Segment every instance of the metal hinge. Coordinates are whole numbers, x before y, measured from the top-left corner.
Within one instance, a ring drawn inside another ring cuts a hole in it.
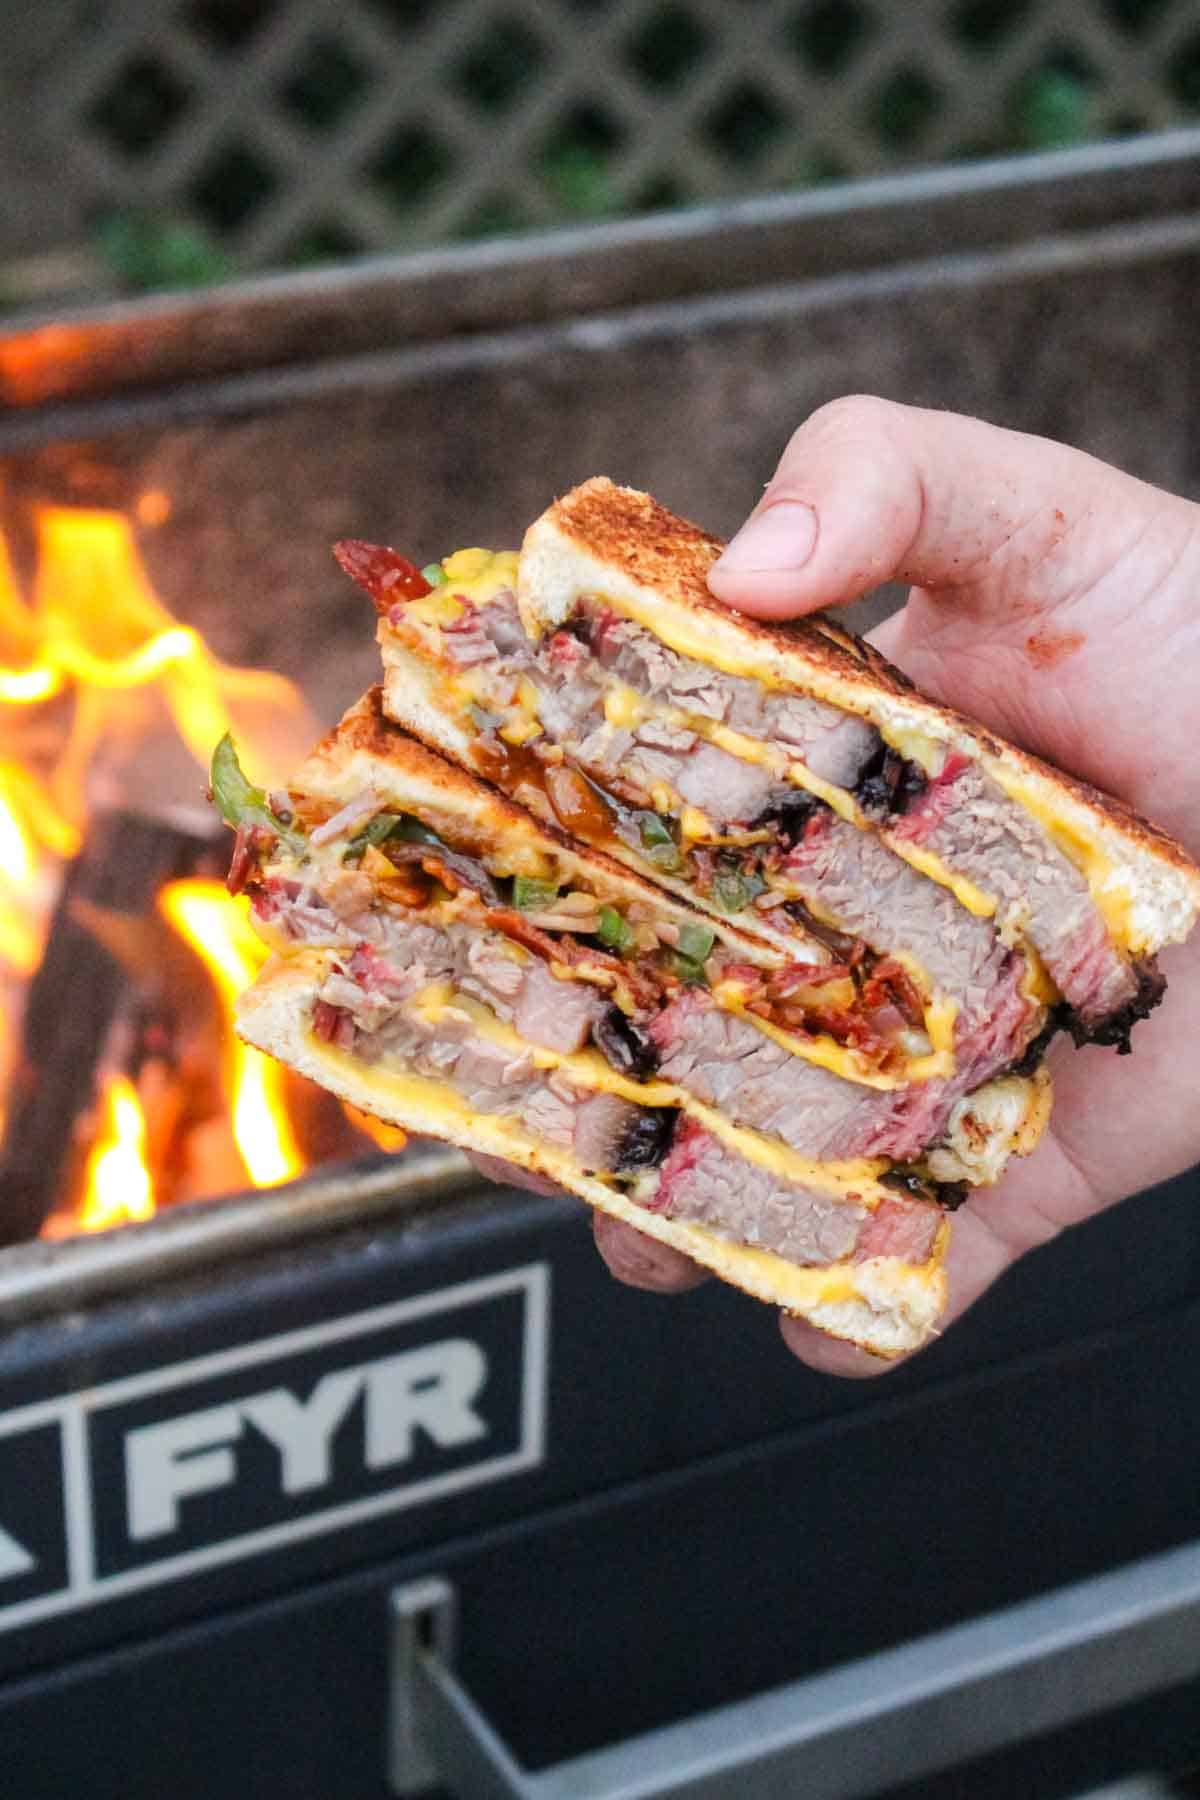
[[[454,1674],[455,1602],[452,1584],[438,1576],[400,1587],[392,1595],[391,1781],[394,1794],[411,1797],[437,1785],[462,1800],[787,1800],[847,1800],[942,1770],[1200,1677],[1200,1544],[1192,1544],[744,1700],[533,1773],[521,1766]]]

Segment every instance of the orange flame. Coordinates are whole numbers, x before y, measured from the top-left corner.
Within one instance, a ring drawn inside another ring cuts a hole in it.
[[[43,506],[35,514],[36,575],[26,594],[0,533],[0,1043],[15,1043],[19,984],[38,968],[64,862],[81,848],[89,803],[122,767],[133,769],[151,796],[158,758],[145,754],[148,729],[161,734],[169,724],[198,764],[206,769],[214,744],[231,729],[251,779],[271,786],[316,734],[298,690],[282,676],[226,665],[161,603],[146,571],[130,519],[107,509]],[[304,1165],[283,1107],[282,1072],[234,1039],[230,1022],[234,997],[252,978],[264,955],[241,906],[214,883],[180,883],[163,900],[163,912],[201,956],[220,997],[227,1036],[226,1075],[238,1151],[255,1186],[273,1185],[299,1173]],[[108,1079],[98,1109],[104,1124],[85,1171],[83,1215],[56,1214],[50,1230],[97,1229],[154,1211],[154,1181],[146,1166],[146,1125],[135,1090],[123,1076]],[[168,495],[149,489],[134,505],[142,527],[160,526],[171,514]],[[167,803],[177,794],[176,776],[163,770]],[[0,1123],[3,1119],[5,1070],[0,1067]]]
[[[154,1215],[155,1205],[152,1179],[146,1160],[146,1120],[136,1088],[128,1078],[117,1074],[109,1079],[104,1096],[100,1130],[86,1163],[81,1206],[72,1225],[83,1232],[97,1232]]]
[[[226,1022],[228,1071],[234,1138],[250,1179],[257,1188],[277,1185],[301,1173],[305,1164],[292,1132],[285,1101],[282,1067],[235,1037],[231,1023],[236,999],[253,980],[267,953],[251,926],[245,899],[230,895],[220,882],[205,880],[182,880],[166,884],[157,901],[165,918],[201,957],[217,990]]]
[[[313,735],[307,711],[292,683],[268,672],[235,668],[218,660],[195,631],[178,623],[158,599],[142,564],[130,524],[122,515],[107,510],[46,506],[37,512],[38,565],[31,604],[22,595],[4,541],[0,537],[0,960],[24,975],[33,972],[41,953],[54,884],[45,880],[47,858],[68,858],[79,850],[86,813],[88,778],[99,750],[135,750],[147,720],[134,690],[160,694],[182,741],[203,768],[221,735],[233,728],[251,778],[269,783]],[[66,693],[72,698],[71,717],[51,767],[41,775],[8,746],[14,729],[31,710]],[[143,495],[152,516],[163,515],[164,495]]]
[[[372,1140],[378,1148],[391,1152],[396,1152],[405,1148],[409,1140],[405,1130],[362,1111],[348,1102],[342,1102],[342,1110],[350,1123]]]

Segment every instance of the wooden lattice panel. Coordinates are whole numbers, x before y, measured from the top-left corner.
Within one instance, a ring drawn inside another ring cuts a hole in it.
[[[1164,126],[1200,112],[1200,21],[1193,0],[825,0],[77,0],[57,7],[44,0],[23,30],[30,67],[20,110],[83,223],[124,208],[196,223],[243,268],[319,259],[669,206],[1011,148]],[[52,57],[40,53],[50,15],[71,20]]]

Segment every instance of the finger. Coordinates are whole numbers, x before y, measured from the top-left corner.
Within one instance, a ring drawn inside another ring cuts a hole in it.
[[[1017,1258],[1020,1249],[997,1236],[966,1206],[954,1217],[946,1265],[948,1299],[945,1312],[921,1350],[939,1339],[946,1330]],[[784,1315],[780,1320],[783,1339],[794,1355],[817,1372],[853,1379],[871,1378],[894,1371],[918,1352],[910,1351],[896,1358],[876,1355],[844,1341],[830,1337],[805,1320]]]
[[[1139,555],[1153,554],[1142,540],[1152,519],[1164,562],[1174,553],[1179,535],[1195,528],[1192,506],[1066,446],[964,417],[858,396],[832,402],[815,413],[795,432],[761,501],[708,575],[716,597],[760,618],[791,617],[857,597],[885,580],[899,579],[985,607],[1020,605],[1036,610],[1081,593],[1139,544]]]
[[[804,1319],[781,1314],[780,1328],[783,1339],[789,1350],[801,1361],[816,1372],[843,1378],[864,1379],[883,1374],[897,1366],[897,1362],[875,1355],[820,1331]]]
[[[921,1350],[935,1342],[1026,1253],[1052,1240],[1064,1228],[1086,1217],[1097,1206],[1096,1194],[1057,1141],[1049,1137],[1030,1161],[1014,1163],[996,1188],[975,1190],[969,1202],[953,1216],[946,1266],[948,1296],[945,1311]],[[815,1371],[854,1379],[882,1375],[903,1365],[916,1351],[889,1360],[823,1334],[805,1320],[782,1317],[780,1330],[789,1349]]]
[[[547,1178],[537,1175],[501,1158],[474,1152],[466,1152],[468,1159],[476,1170],[488,1180],[502,1185],[519,1188],[542,1195],[555,1195],[564,1191]]]
[[[610,1272],[625,1284],[650,1291],[667,1294],[686,1291],[699,1285],[708,1278],[707,1273],[682,1253],[601,1212],[594,1212],[593,1217],[593,1233],[597,1247]]]

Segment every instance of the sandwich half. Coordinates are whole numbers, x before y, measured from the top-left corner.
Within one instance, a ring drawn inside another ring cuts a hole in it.
[[[528,806],[704,910],[789,953],[815,938],[846,960],[860,943],[907,976],[892,995],[930,1046],[919,1053],[972,1069],[971,1086],[1022,1055],[1034,1007],[1052,1028],[1127,1051],[1131,1028],[1163,995],[1154,952],[1188,934],[1200,909],[1200,873],[1180,845],[1113,799],[1075,781],[924,696],[869,646],[820,616],[786,626],[763,625],[720,606],[705,585],[720,542],[638,492],[597,477],[567,494],[528,529],[520,557],[460,551],[403,597],[394,585],[394,552],[355,542],[339,546],[340,561],[376,600],[388,716]]]
[[[968,1091],[955,1071],[912,1078],[913,1045],[874,1043],[902,1030],[876,961],[852,970],[816,938],[804,959],[719,917],[708,918],[607,855],[534,818],[468,772],[447,763],[383,717],[378,690],[360,701],[280,792],[266,797],[245,784],[227,743],[214,764],[214,796],[238,834],[230,882],[250,892],[255,918],[276,955],[240,1005],[241,1034],[370,1114],[547,1175],[592,1204],[679,1248],[727,1280],[884,1356],[903,1352],[928,1336],[943,1305],[948,1216],[966,1180],[994,1178],[1007,1155],[1032,1149],[1045,1122],[1050,1096],[1044,1074],[1007,1071]],[[858,1065],[834,1066],[858,1025],[870,1048]],[[1031,1000],[1025,1061],[1035,1061],[1044,1010]]]

